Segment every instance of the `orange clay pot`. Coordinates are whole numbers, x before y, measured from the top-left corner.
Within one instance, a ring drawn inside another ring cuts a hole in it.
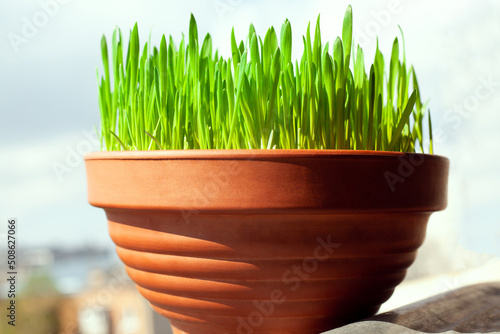
[[[449,159],[438,156],[366,151],[315,150],[197,150],[193,151],[103,152],[87,155],[88,197],[91,204],[106,210],[111,238],[117,244],[117,252],[138,289],[156,311],[170,319],[175,333],[214,334],[286,333],[315,334],[374,314],[402,280],[424,238],[428,219],[431,213],[446,208]]]

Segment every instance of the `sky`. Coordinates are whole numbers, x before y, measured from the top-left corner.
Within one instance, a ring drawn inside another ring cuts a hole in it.
[[[104,212],[89,205],[87,201],[85,170],[82,155],[101,149],[95,130],[99,128],[96,69],[100,70],[100,39],[104,33],[109,39],[116,25],[125,33],[138,21],[142,42],[150,38],[156,45],[163,33],[179,41],[182,31],[187,34],[190,12],[196,16],[200,36],[211,33],[215,48],[228,57],[230,48],[230,33],[233,26],[239,39],[245,38],[251,21],[262,36],[272,24],[278,31],[286,17],[292,22],[294,55],[301,54],[301,40],[309,21],[314,23],[320,14],[323,41],[333,41],[341,32],[343,15],[349,1],[261,1],[227,0],[179,1],[13,0],[3,0],[0,4],[0,180],[0,220],[16,217],[19,221],[19,245],[26,247],[93,245],[111,247]],[[403,29],[406,43],[407,61],[415,66],[423,96],[428,99],[433,118],[436,153],[450,158],[449,207],[443,212],[433,214],[429,224],[428,235],[423,251],[449,262],[447,269],[459,268],[464,262],[460,254],[469,253],[500,257],[500,157],[499,153],[500,135],[500,3],[495,0],[420,1],[402,0],[359,0],[353,3],[355,41],[363,47],[367,58],[373,58],[377,34],[382,52],[389,55],[393,39],[399,35],[398,24]],[[7,224],[0,224],[0,239],[4,239]]]

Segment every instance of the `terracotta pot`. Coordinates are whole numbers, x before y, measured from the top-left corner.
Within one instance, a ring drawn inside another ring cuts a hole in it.
[[[176,333],[212,334],[233,333],[318,333],[374,314],[402,280],[424,238],[428,219],[431,213],[446,208],[449,159],[438,156],[387,152],[316,150],[200,150],[192,151],[104,152],[86,155],[89,203],[105,209],[109,223],[109,232],[130,277],[136,282],[138,289],[156,311],[170,319]]]

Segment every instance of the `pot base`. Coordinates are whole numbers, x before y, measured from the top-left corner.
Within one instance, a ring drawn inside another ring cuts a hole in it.
[[[382,303],[391,296],[396,285],[402,281],[408,268],[415,259],[417,248],[423,243],[429,213],[405,212],[401,213],[329,214],[314,212],[307,214],[282,213],[278,214],[238,214],[234,212],[206,214],[191,214],[188,221],[180,212],[107,209],[110,235],[117,246],[117,253],[127,267],[127,273],[136,283],[139,291],[152,305],[155,310],[169,319],[178,333],[229,334],[251,333],[316,334],[375,314]]]

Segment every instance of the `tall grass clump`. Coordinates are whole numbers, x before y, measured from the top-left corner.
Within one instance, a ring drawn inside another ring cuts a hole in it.
[[[130,33],[128,45],[124,45],[121,32],[118,28],[113,32],[110,61],[106,37],[102,38],[101,44],[104,74],[99,78],[99,103],[101,114],[102,146],[109,150],[229,149],[338,149],[423,152],[424,114],[428,114],[427,118],[430,141],[428,151],[432,154],[432,133],[430,116],[421,100],[417,79],[413,66],[407,67],[403,43],[401,60],[399,39],[394,40],[390,58],[387,63],[377,45],[373,64],[366,70],[363,49],[352,44],[352,9],[349,5],[344,17],[342,35],[332,43],[322,44],[319,16],[312,37],[310,24],[303,39],[303,52],[300,60],[292,60],[292,28],[288,19],[283,23],[279,35],[273,27],[269,28],[263,39],[256,34],[254,26],[250,25],[247,39],[238,43],[233,30],[231,36],[232,55],[226,59],[214,50],[210,33],[200,43],[195,18],[191,17],[188,37],[176,44],[172,38],[163,36],[158,47],[146,43],[141,47],[137,23]]]

